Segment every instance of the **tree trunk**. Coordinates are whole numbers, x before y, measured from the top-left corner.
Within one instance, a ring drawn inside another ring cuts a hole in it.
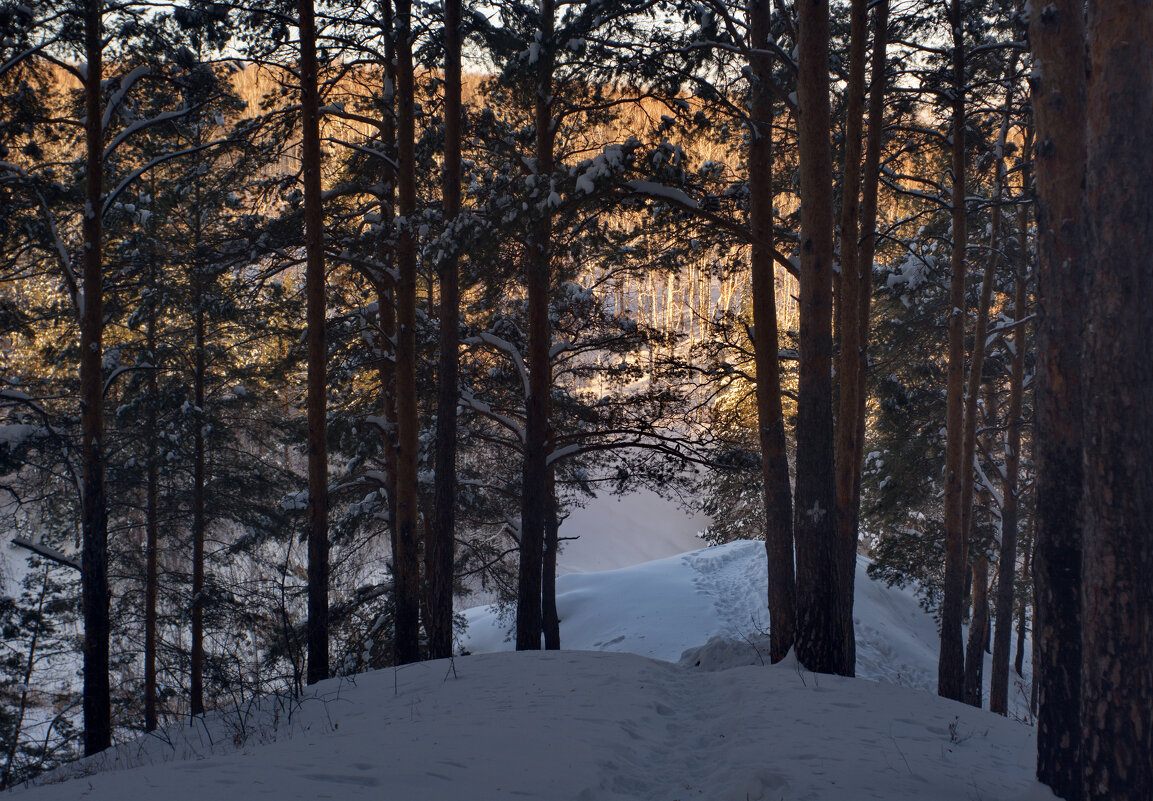
[[[387,497],[387,522],[391,559],[390,572],[394,579],[398,575],[396,557],[398,550],[396,517],[397,474],[396,340],[396,305],[394,273],[395,255],[393,240],[394,208],[397,173],[393,161],[383,160],[379,195],[380,217],[376,257],[380,266],[373,274],[373,284],[378,304],[378,372],[381,389],[381,415],[383,422],[381,441],[385,492]],[[386,80],[382,99],[387,109],[382,119],[380,129],[383,151],[395,157],[396,153],[395,94],[396,80],[395,43],[390,34],[385,39],[384,69]],[[391,32],[393,28],[392,0],[381,3],[382,29]]]
[[[456,453],[460,316],[457,255],[450,241],[448,253],[439,266],[440,300],[440,343],[438,371],[434,509],[430,540],[427,544],[427,577],[430,616],[427,622],[430,658],[440,658],[452,656],[453,577],[455,533]],[[461,206],[461,13],[460,0],[446,0],[444,31],[445,52],[443,206],[446,227],[451,230]]]
[[[845,674],[853,672],[844,643],[851,634],[845,631],[837,590],[842,560],[837,535],[832,400],[832,320],[833,212],[828,63],[829,31],[829,0],[819,0],[798,4],[798,125],[801,204],[800,351],[797,430],[797,471],[794,522],[797,566],[797,616],[796,651],[799,661],[812,671]]]
[[[938,691],[940,696],[962,701],[964,672],[964,651],[962,633],[965,569],[965,538],[962,485],[965,473],[972,471],[972,464],[965,462],[963,414],[965,299],[966,270],[965,145],[965,64],[961,0],[951,0],[950,17],[953,30],[952,187],[952,255],[949,303],[946,433],[947,438],[944,515],[945,519],[945,571],[941,612],[941,643],[938,671]]]
[[[796,583],[794,567],[792,503],[781,390],[774,258],[769,248],[758,242],[773,242],[772,143],[772,59],[762,46],[770,35],[771,11],[770,0],[750,0],[748,8],[752,72],[751,131],[748,160],[749,180],[749,225],[754,241],[751,251],[751,270],[758,424],[762,461],[762,481],[766,515],[764,532],[768,563],[768,606],[770,617],[770,660],[775,663],[785,658],[794,643],[796,619]]]
[[[987,558],[978,557],[973,566],[973,578],[972,611],[968,635],[964,682],[964,702],[980,709],[983,703],[983,675],[984,657],[988,641],[989,614],[988,591],[988,580],[989,566]]]
[[[1082,798],[1079,766],[1081,667],[1081,515],[1082,477],[1081,334],[1085,323],[1083,278],[1086,262],[1083,221],[1086,154],[1085,133],[1086,72],[1083,3],[1072,0],[1057,0],[1033,6],[1029,35],[1035,64],[1031,79],[1036,132],[1036,165],[1038,253],[1037,274],[1037,365],[1034,444],[1036,467],[1036,531],[1032,561],[1035,586],[1034,629],[1037,656],[1034,667],[1038,696],[1038,779],[1067,799]]]
[[[157,620],[159,511],[158,504],[159,482],[158,444],[159,440],[159,403],[156,334],[156,307],[150,310],[147,331],[147,348],[152,367],[148,372],[148,389],[149,403],[147,440],[146,511],[145,633],[144,678],[145,712],[145,732],[151,732],[158,727],[157,694]]]
[[[397,141],[399,170],[398,191],[397,304],[396,390],[397,414],[397,548],[394,557],[396,571],[395,654],[399,665],[419,661],[419,614],[420,596],[417,475],[418,469],[418,417],[415,378],[416,245],[412,223],[416,214],[414,78],[411,33],[411,0],[396,0]]]
[[[870,99],[870,125],[865,162],[865,183],[861,182],[866,63],[867,7],[865,0],[853,0],[850,12],[851,37],[846,116],[841,219],[840,224],[841,267],[840,296],[837,306],[841,348],[838,369],[839,402],[835,444],[837,520],[840,555],[839,604],[846,640],[844,645],[849,676],[855,674],[855,640],[852,618],[858,536],[860,491],[865,425],[867,351],[879,166],[880,139],[883,131],[883,103],[887,16],[887,2],[877,8],[872,71],[873,84]]]
[[[1022,602],[1019,606],[1017,621],[1017,637],[1014,661],[1014,670],[1019,677],[1023,677],[1023,665],[1027,625],[1026,603]],[[1036,526],[1036,515],[1034,514],[1033,521],[1034,535],[1026,539],[1024,544],[1025,550],[1023,555],[1022,580],[1027,582],[1032,580],[1032,564],[1033,544]],[[1034,659],[1033,677],[1031,683],[1031,697],[1036,694],[1032,691],[1037,687],[1036,672],[1037,659]],[[1036,652],[1036,637],[1034,637],[1032,651]],[[1031,711],[1034,703],[1031,701]]]
[[[560,650],[560,624],[556,598],[557,561],[559,546],[559,521],[555,482],[555,469],[550,465],[548,486],[549,504],[548,518],[546,522],[542,577],[542,628],[546,650]]]
[[[103,151],[102,104],[102,0],[88,0],[85,16],[85,46],[88,69],[85,84],[86,181],[85,191],[86,205],[82,226],[84,249],[80,323],[80,350],[82,497],[82,600],[84,623],[83,674],[84,751],[87,756],[111,746],[110,683],[109,679],[110,595],[107,571],[107,513],[105,489],[102,361],[103,309],[102,265]]]
[[[538,179],[545,178],[544,195],[529,237],[526,270],[529,336],[529,394],[526,400],[525,452],[522,475],[522,496],[517,614],[517,650],[540,650],[542,631],[541,607],[544,535],[549,511],[548,466],[551,366],[550,360],[551,328],[548,311],[551,276],[551,211],[545,198],[552,174],[555,133],[552,125],[553,31],[555,8],[554,0],[540,0],[541,45],[538,66],[535,105],[536,147],[535,169]]]
[[[196,307],[194,313],[194,383],[193,482],[191,495],[193,552],[192,561],[191,633],[190,656],[190,711],[192,715],[201,715],[204,711],[203,686],[204,641],[203,634],[204,553],[206,526],[205,511],[205,444],[203,435],[205,394],[205,329],[204,312],[205,296],[203,284],[202,265],[193,263],[193,282],[195,289]],[[194,220],[194,229],[198,228]]]
[[[995,609],[995,625],[990,684],[990,710],[1007,716],[1009,660],[1013,623],[1014,589],[1017,556],[1018,492],[1024,377],[1024,359],[1027,342],[1027,326],[1019,322],[1014,332],[1011,364],[1009,408],[1007,414],[1007,434],[1001,527],[1001,536]],[[1020,257],[1015,285],[1013,319],[1020,322],[1026,315],[1028,270],[1027,227],[1028,219],[1027,206],[1021,205],[1018,214],[1018,230]],[[1022,186],[1030,186],[1029,173],[1025,171]],[[1026,151],[1031,143],[1031,137],[1026,136]]]
[[[1153,5],[1133,0],[1090,2],[1088,23],[1089,61],[1086,190],[1088,230],[1088,319],[1084,334],[1082,399],[1084,406],[1084,508],[1081,730],[1082,784],[1087,800],[1134,801],[1153,798],[1153,581],[1153,461],[1148,456],[1153,443],[1153,322],[1148,305],[1153,293],[1153,185],[1150,181],[1150,155],[1153,151]]]
[[[300,68],[302,123],[302,160],[304,189],[306,249],[307,397],[309,502],[308,555],[308,655],[307,682],[311,684],[329,678],[328,637],[328,501],[326,395],[327,375],[326,304],[319,124],[318,72],[313,0],[298,0],[300,37]]]

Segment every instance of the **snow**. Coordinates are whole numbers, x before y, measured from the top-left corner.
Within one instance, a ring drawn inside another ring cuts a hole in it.
[[[34,426],[27,424],[5,424],[0,426],[0,447],[15,449],[29,439],[37,435],[41,431]]]
[[[695,209],[699,206],[696,202],[680,189],[642,180],[632,180],[625,185],[633,191],[656,198],[669,200],[686,208]]]
[[[672,503],[641,494],[621,500],[601,497],[566,520],[561,534],[581,533],[561,554],[558,594],[564,652],[513,653],[504,639],[505,626],[491,607],[465,610],[470,624],[464,644],[472,654],[319,683],[299,701],[270,695],[260,707],[242,707],[131,742],[72,768],[75,780],[17,792],[15,798],[44,801],[82,797],[91,801],[162,797],[167,801],[254,799],[548,799],[601,800],[898,799],[1037,801],[1054,797],[1033,779],[1035,744],[1032,727],[934,696],[937,634],[911,591],[889,588],[868,579],[862,558],[855,578],[859,679],[811,674],[790,660],[767,666],[764,543],[746,541],[678,554],[674,549],[693,546],[699,521],[687,517]]]

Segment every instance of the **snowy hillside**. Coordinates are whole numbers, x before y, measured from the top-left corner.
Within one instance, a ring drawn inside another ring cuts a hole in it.
[[[676,662],[683,652],[716,636],[747,643],[748,665],[760,660],[753,645],[768,628],[766,558],[763,542],[744,541],[695,551],[604,573],[562,575],[557,579],[558,611],[561,618],[561,642],[564,649],[625,652]],[[934,620],[920,608],[912,591],[889,587],[868,578],[866,559],[858,557],[854,613],[857,642],[857,677],[901,685],[930,692],[935,692],[939,640]],[[463,646],[474,654],[512,649],[511,620],[502,617],[496,607],[481,607],[465,610],[468,627]],[[1010,688],[1010,716],[1025,719],[1029,700],[1023,682]]]
[[[16,793],[30,801],[161,799],[168,801],[335,798],[413,801],[508,799],[637,799],[684,800],[874,799],[1042,801],[1053,796],[1033,780],[1034,730],[1023,724],[938,698],[930,692],[935,681],[936,631],[911,594],[872,583],[858,565],[856,604],[859,675],[875,681],[814,675],[791,662],[766,667],[765,557],[762,543],[738,542],[602,572],[571,572],[557,580],[564,652],[511,654],[504,634],[508,626],[491,607],[471,609],[465,646],[472,655],[320,683],[301,701],[269,697],[261,708],[240,708],[122,746],[71,770],[79,778]],[[676,534],[665,525],[656,539],[644,531],[670,509],[629,523],[630,552],[604,550],[621,537],[620,514],[636,508],[635,498],[621,507],[596,506],[570,521],[593,535],[570,543],[568,570],[665,553],[692,542],[694,522],[681,516]]]

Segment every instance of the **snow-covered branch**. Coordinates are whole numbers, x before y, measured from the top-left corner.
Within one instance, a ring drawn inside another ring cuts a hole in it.
[[[178,151],[171,152],[157,157],[129,174],[113,191],[106,196],[103,206],[103,213],[107,213],[116,199],[125,189],[151,169],[173,159],[192,154],[210,148],[228,141],[227,139],[220,139]]]
[[[107,129],[112,116],[134,84],[143,77],[150,74],[151,70],[148,65],[140,65],[121,78],[120,85],[116,92],[110,98],[103,113],[101,125],[102,129]]]
[[[81,571],[81,563],[59,551],[21,536],[12,537],[11,544],[14,546],[24,548],[66,567]]]
[[[482,332],[463,341],[467,345],[485,344],[506,353],[514,363],[520,375],[524,392],[524,398],[528,398],[530,394],[528,373],[519,349],[512,343],[489,332]]]

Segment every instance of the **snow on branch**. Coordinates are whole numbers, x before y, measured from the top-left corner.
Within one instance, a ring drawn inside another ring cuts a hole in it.
[[[460,401],[462,406],[472,411],[496,422],[510,431],[522,446],[526,440],[525,431],[514,419],[494,411],[489,404],[477,398],[470,392],[461,392]]]
[[[151,70],[148,65],[140,65],[121,78],[120,85],[116,92],[110,98],[104,110],[101,126],[105,130],[110,123],[112,115],[122,102],[127,93],[140,78],[150,74]]]
[[[514,344],[489,332],[482,332],[463,341],[466,345],[486,344],[509,355],[520,375],[526,400],[530,395],[529,382],[527,370],[519,350]]]
[[[228,140],[221,139],[159,156],[131,173],[110,193],[106,197],[103,206],[102,213],[107,213],[118,196],[129,186],[139,178],[154,167],[173,159],[199,152],[223,143]]]
[[[624,185],[633,192],[656,198],[673,201],[679,205],[694,210],[698,208],[697,202],[680,189],[644,180],[631,180]]]
[[[59,551],[21,536],[12,537],[11,544],[14,546],[24,548],[61,565],[78,571],[82,570],[81,563]]]
[[[200,108],[201,104],[162,113],[154,117],[134,122],[117,135],[104,151],[103,157],[106,161],[122,143],[137,133],[148,128],[186,116]]]

